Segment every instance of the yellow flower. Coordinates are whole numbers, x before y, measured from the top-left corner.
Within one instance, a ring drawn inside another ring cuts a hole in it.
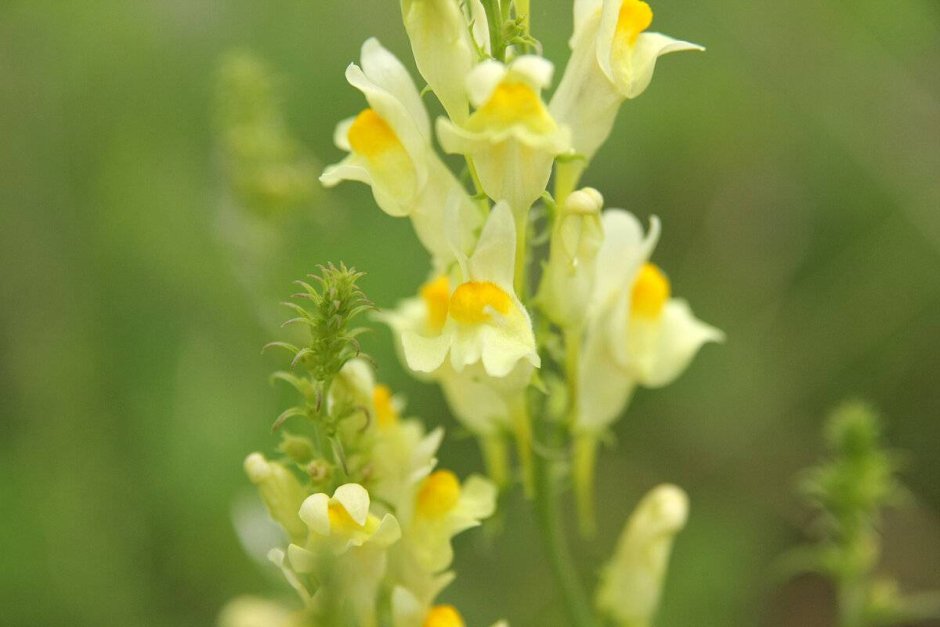
[[[507,66],[493,60],[484,61],[473,69],[466,80],[469,96],[476,109],[464,123],[457,124],[441,117],[437,123],[438,136],[445,151],[467,155],[474,160],[483,189],[494,201],[506,200],[515,212],[524,212],[545,190],[555,156],[568,151],[570,147],[570,134],[567,128],[556,123],[541,99],[540,91],[550,83],[553,70],[551,63],[540,57],[524,54]]]
[[[582,387],[580,415],[576,431],[599,433],[620,414],[636,385],[655,388],[667,385],[680,375],[705,343],[723,341],[722,332],[696,319],[686,301],[672,297],[670,282],[663,271],[648,261],[659,235],[659,221],[653,218],[649,233],[644,237],[642,228],[634,216],[623,210],[608,210],[603,216],[605,239],[598,255],[594,290],[588,312],[588,323],[580,375]]]
[[[474,232],[481,220],[478,210],[461,185],[437,156],[431,145],[431,132],[429,118],[415,84],[400,61],[373,38],[363,43],[360,66],[351,63],[346,72],[347,80],[364,94],[370,106],[356,116],[339,123],[334,136],[336,146],[350,153],[342,161],[326,168],[319,180],[329,188],[345,180],[359,181],[370,185],[377,204],[389,215],[410,217],[419,239],[432,256],[437,267],[443,268],[454,260],[455,250],[466,253],[472,246]]]
[[[437,470],[426,477],[416,490],[411,511],[402,511],[403,525],[402,543],[398,550],[407,552],[419,569],[429,574],[437,574],[447,569],[453,561],[452,538],[461,532],[479,525],[482,520],[492,515],[495,509],[496,489],[491,481],[476,475],[470,476],[461,484],[455,474],[447,470]]]
[[[426,325],[426,333],[413,327],[402,330],[401,343],[406,363],[413,371],[431,373],[440,369],[449,355],[449,363],[454,371],[459,373],[469,366],[481,362],[487,374],[493,377],[506,377],[523,360],[536,367],[540,364],[529,315],[515,294],[512,286],[514,266],[515,226],[509,207],[504,203],[498,203],[491,212],[472,256],[464,262],[464,280],[456,285],[447,302],[446,320],[437,333],[433,332],[444,308],[439,292],[433,292],[435,299],[428,302],[426,310],[431,324]]]
[[[651,82],[657,58],[667,53],[689,50],[704,50],[699,45],[673,39],[662,34],[646,32],[654,17],[650,6],[641,0],[578,0],[575,4],[575,30],[571,39],[572,55],[558,88],[552,98],[550,110],[558,121],[569,125],[572,130],[574,151],[590,159],[610,134],[622,100],[638,97]]]

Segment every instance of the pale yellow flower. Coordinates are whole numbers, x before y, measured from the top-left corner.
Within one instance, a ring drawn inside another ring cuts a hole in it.
[[[346,71],[347,80],[364,94],[370,106],[358,115],[339,123],[334,136],[336,145],[350,154],[340,162],[326,168],[320,178],[324,185],[333,186],[346,179],[369,184],[380,209],[393,216],[409,216],[422,243],[432,255],[438,267],[446,267],[454,258],[455,252],[465,252],[472,247],[474,231],[482,221],[479,211],[460,184],[433,151],[429,118],[416,86],[400,61],[374,38],[363,43],[360,67],[352,63]]]
[[[559,122],[569,125],[572,130],[574,150],[589,159],[609,136],[622,100],[635,98],[645,90],[651,81],[657,59],[667,53],[689,50],[704,50],[699,45],[673,39],[662,34],[646,32],[654,16],[649,5],[641,0],[577,0],[574,5],[575,23],[574,35],[571,39],[572,55],[550,105],[551,112]]]
[[[603,216],[605,239],[598,256],[594,290],[588,312],[589,318],[581,364],[580,377],[582,392],[577,431],[599,433],[620,414],[635,386],[662,387],[676,379],[687,367],[700,348],[707,342],[721,342],[725,336],[722,332],[696,319],[686,301],[672,297],[670,284],[665,274],[648,260],[659,236],[659,221],[653,218],[649,233],[644,237],[641,225],[634,216],[623,210],[608,210]]]
[[[499,202],[491,212],[472,256],[462,266],[463,280],[453,288],[446,300],[446,317],[444,313],[443,285],[433,288],[440,291],[439,304],[428,306],[425,330],[413,329],[401,333],[402,349],[409,368],[418,372],[432,373],[440,369],[447,358],[453,370],[459,373],[469,366],[481,363],[486,373],[493,377],[507,377],[521,360],[538,367],[540,362],[528,313],[513,291],[515,225],[508,205]]]
[[[495,201],[506,200],[515,212],[524,212],[541,196],[549,179],[554,158],[570,150],[570,131],[556,122],[541,99],[540,91],[550,83],[553,70],[551,63],[540,56],[524,55],[505,65],[493,60],[484,61],[473,69],[466,80],[469,97],[476,109],[466,122],[458,124],[443,118],[437,121],[438,136],[445,151],[467,155],[474,161],[484,192]]]

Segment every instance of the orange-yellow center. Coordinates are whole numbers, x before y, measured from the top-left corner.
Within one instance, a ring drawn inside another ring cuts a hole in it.
[[[659,267],[651,263],[645,263],[641,268],[633,285],[631,300],[631,314],[654,319],[659,317],[671,294],[671,289],[669,280]]]
[[[330,502],[328,506],[328,515],[330,523],[331,531],[336,532],[346,533],[363,530],[363,526],[358,524],[352,518],[344,507],[340,503]]]
[[[465,627],[465,623],[456,608],[450,605],[438,605],[431,608],[422,627]]]
[[[450,299],[449,306],[450,315],[459,322],[467,324],[478,324],[490,321],[492,311],[505,315],[509,313],[513,305],[511,297],[502,289],[493,283],[472,281],[461,284],[454,292]]]
[[[417,497],[417,512],[425,518],[438,518],[450,512],[456,505],[459,499],[461,491],[459,480],[453,472],[445,470],[439,470],[428,476],[422,484]]]
[[[640,33],[646,30],[651,25],[653,17],[653,13],[649,5],[641,0],[624,0],[619,13],[617,25],[617,36],[625,40],[631,45],[635,43]]]
[[[427,327],[433,332],[438,333],[444,325],[448,313],[450,297],[450,283],[447,275],[442,275],[423,285],[420,290],[420,295],[425,304],[427,312]]]
[[[547,133],[553,131],[556,125],[536,90],[527,84],[515,81],[507,81],[499,84],[494,90],[489,100],[475,112],[468,123],[468,128],[477,131],[508,128],[514,125],[521,125],[536,133]]]
[[[347,137],[353,151],[367,157],[373,157],[392,149],[399,149],[404,148],[393,130],[383,118],[371,108],[366,108],[354,120],[348,131]]]
[[[399,415],[394,405],[390,388],[381,384],[377,384],[373,390],[373,400],[377,421],[380,427],[385,428],[393,426],[399,421]]]

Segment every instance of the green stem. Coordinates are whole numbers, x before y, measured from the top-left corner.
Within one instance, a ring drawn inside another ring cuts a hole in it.
[[[567,160],[565,161],[556,161],[555,182],[555,201],[558,207],[562,208],[568,196],[575,190],[586,167],[586,162],[582,160]]]
[[[527,301],[528,292],[527,277],[527,242],[528,220],[528,208],[522,211],[513,210],[516,232],[515,264],[514,269],[514,288],[517,295],[525,305]]]
[[[538,522],[552,570],[563,595],[570,624],[576,627],[595,627],[597,624],[575,566],[562,525],[559,499],[560,493],[557,484],[555,463],[552,458],[537,454],[535,460],[536,480],[535,505]],[[547,421],[540,421],[548,430],[549,445],[556,444],[562,434],[556,424],[545,424]]]
[[[483,4],[487,19],[490,38],[491,52],[494,58],[499,61],[504,61],[505,53],[505,47],[502,37],[502,33],[504,20],[500,0],[484,0]]]
[[[476,168],[475,163],[471,156],[467,155],[465,157],[469,174],[473,183],[476,195],[480,199],[478,203],[483,212],[484,218],[489,211],[489,204],[484,190]]]
[[[527,498],[532,498],[534,494],[534,465],[532,423],[528,410],[524,391],[520,397],[511,401],[512,427],[514,432],[517,449],[517,454],[522,470],[522,481],[524,493]]]
[[[854,577],[843,577],[839,582],[838,596],[839,618],[839,627],[865,627],[866,623],[864,616],[866,607],[866,588],[862,579]]]

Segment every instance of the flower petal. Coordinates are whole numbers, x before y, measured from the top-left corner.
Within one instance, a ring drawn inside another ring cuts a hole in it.
[[[361,485],[354,483],[349,483],[339,486],[334,493],[333,498],[342,505],[353,520],[360,526],[364,525],[369,514],[370,498],[366,489]]]
[[[506,202],[499,202],[493,208],[484,226],[475,250],[469,261],[470,279],[476,281],[489,281],[510,292],[512,288],[515,264],[516,228],[511,209]]]
[[[311,530],[321,535],[330,535],[330,525],[328,511],[329,499],[328,495],[321,493],[317,493],[306,498],[302,504],[299,511],[299,516],[309,528]]]
[[[707,342],[723,342],[725,336],[721,331],[697,319],[693,314],[687,302],[681,299],[670,299],[664,309],[655,360],[650,365],[647,371],[643,373],[642,384],[649,387],[662,387],[672,382],[685,370],[700,348]]]

